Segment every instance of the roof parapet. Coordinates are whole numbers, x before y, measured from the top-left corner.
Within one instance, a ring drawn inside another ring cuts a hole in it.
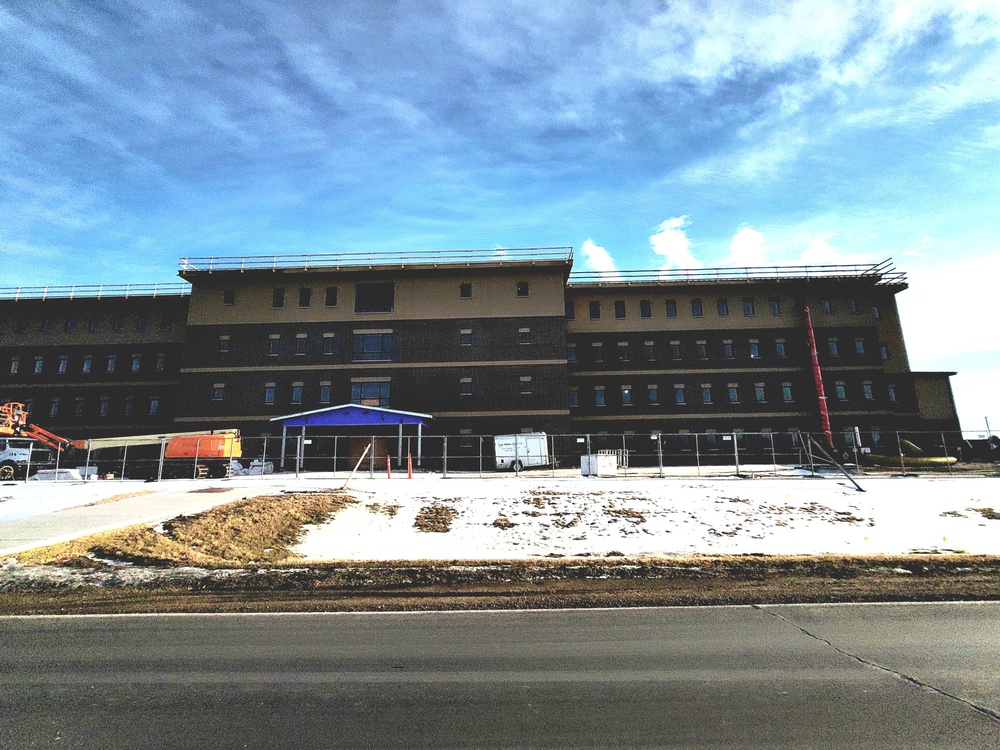
[[[848,279],[869,280],[876,285],[905,288],[907,284],[906,274],[893,266],[891,258],[874,264],[806,265],[685,269],[673,269],[622,271],[586,271],[570,273],[568,286],[622,286],[670,283],[685,284],[733,282],[790,281]]]
[[[210,256],[181,258],[179,272],[181,276],[190,273],[210,273],[216,271],[285,270],[353,270],[383,268],[505,266],[561,263],[572,264],[573,247],[538,247],[534,248],[500,248],[473,250],[428,250],[355,252],[284,255]]]
[[[114,298],[185,296],[191,294],[191,286],[187,282],[176,282],[140,284],[65,285],[6,287],[0,288],[0,299],[20,300],[25,299],[71,299],[86,298],[91,299]]]

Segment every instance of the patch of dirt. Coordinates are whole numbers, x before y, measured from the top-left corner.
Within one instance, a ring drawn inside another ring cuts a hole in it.
[[[988,520],[1000,520],[1000,512],[999,512],[991,508],[982,507],[984,508],[969,508],[968,510],[978,513],[984,518]]]
[[[421,532],[432,533],[444,533],[451,531],[451,522],[457,515],[457,509],[444,505],[436,504],[422,507],[412,525]]]
[[[506,530],[514,527],[517,525],[506,516],[501,514],[493,521],[491,525],[502,530]]]
[[[388,504],[384,505],[379,503],[372,503],[365,506],[372,514],[381,514],[391,518],[397,514],[401,506],[394,504]]]
[[[604,514],[612,517],[625,519],[635,524],[645,523],[647,519],[643,513],[630,508],[615,508],[607,507],[603,510]]]

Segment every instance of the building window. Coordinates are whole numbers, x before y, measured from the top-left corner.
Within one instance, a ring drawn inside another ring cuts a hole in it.
[[[665,301],[665,312],[667,317],[677,317],[677,304],[675,299],[669,299]]]
[[[653,341],[645,341],[643,347],[644,345],[644,352],[646,360],[651,362],[656,360],[655,351],[655,345]]]
[[[525,298],[529,296],[529,282],[525,281],[517,281],[516,284],[516,296],[521,298]]]
[[[744,316],[755,316],[755,304],[753,298],[743,298],[743,312]]]
[[[10,369],[9,371],[11,375],[17,375],[19,371],[20,358],[17,356],[13,356],[11,359]]]
[[[614,313],[616,319],[622,319],[626,318],[626,306],[624,300],[616,300],[614,303]]]
[[[43,333],[48,333],[51,329],[51,321],[48,319],[42,319],[39,330]]]
[[[76,329],[77,325],[76,319],[71,318],[66,320],[65,325],[65,333],[74,333]]]
[[[717,309],[719,317],[724,317],[729,315],[729,310],[728,299],[724,298],[718,298],[717,301]]]
[[[160,320],[160,330],[170,330],[173,326],[173,317],[169,315],[163,315]]]
[[[336,342],[335,335],[331,333],[323,333],[323,355],[333,355],[336,350]]]
[[[165,353],[158,353],[156,357],[154,368],[156,372],[163,372],[165,368]]]
[[[590,301],[588,304],[589,311],[589,315],[590,319],[598,319],[601,317],[600,302],[598,301]]]
[[[605,390],[604,386],[595,386],[594,397],[595,402],[595,406],[605,406]]]
[[[278,287],[272,289],[272,308],[276,309],[285,307],[284,306],[285,289],[282,287]]]
[[[750,339],[748,343],[749,343],[749,356],[753,359],[760,358],[759,340],[755,339]]]
[[[828,349],[830,356],[835,357],[839,356],[839,344],[837,338],[829,338],[828,341]]]
[[[592,343],[593,358],[595,362],[604,362],[604,352],[603,343],[599,342]]]
[[[873,318],[876,321],[880,319],[880,311],[879,307],[873,305],[871,309]]]
[[[640,318],[652,318],[651,300],[640,300],[639,304],[640,314]]]
[[[775,344],[775,352],[777,356],[781,358],[786,357],[786,350],[785,343],[786,343],[784,339],[776,339]]]
[[[535,342],[531,332],[531,328],[519,328],[518,333],[518,343],[521,345],[529,345]]]
[[[708,359],[707,346],[707,341],[700,340],[696,342],[696,351],[698,359]]]
[[[134,412],[134,404],[135,400],[134,396],[127,396],[124,401],[123,412],[125,416],[132,416]],[[82,404],[79,405],[82,407]]]
[[[712,404],[712,390],[710,384],[702,384],[701,388],[702,400],[703,404]]]
[[[308,341],[307,334],[296,334],[296,348],[295,355],[306,355],[308,352]]]
[[[835,385],[835,391],[837,399],[841,401],[845,401],[847,397],[846,394],[846,387],[844,381],[837,381]]]
[[[224,399],[225,393],[225,383],[215,383],[213,386],[213,400],[220,401]]]
[[[791,383],[782,383],[782,397],[784,402],[792,402],[793,400],[792,388]]]
[[[896,386],[892,385],[887,386],[887,391],[888,401],[893,403],[897,401]]]
[[[669,347],[670,345],[671,358],[675,360],[679,360],[682,358],[682,354],[681,345],[680,341],[671,341]]]
[[[830,299],[821,299],[821,307],[825,315],[826,314],[833,314],[833,310],[832,303]]]
[[[565,315],[566,319],[575,319],[575,306],[573,301],[565,301]]]
[[[60,397],[54,397],[50,401],[49,417],[55,417],[59,415]]]
[[[460,285],[459,294],[460,298],[464,299],[468,299],[472,298],[472,282],[461,282]]]
[[[101,322],[100,318],[91,318],[88,323],[88,330],[91,332],[96,332],[100,330],[100,326]]]
[[[754,389],[755,395],[755,400],[759,403],[766,403],[766,394],[765,387],[764,383],[755,383]]]
[[[472,378],[460,378],[460,388],[459,392],[461,396],[472,396],[473,390]]]
[[[140,371],[141,363],[141,355],[137,354],[132,356],[131,365],[131,372],[136,373]]]
[[[691,309],[693,317],[699,317],[703,316],[703,307],[702,300],[696,298],[691,301]]]
[[[732,341],[730,340],[723,340],[723,354],[724,358],[729,359],[733,359],[734,355]]]
[[[863,396],[865,400],[874,400],[874,395],[872,383],[868,381],[864,381],[862,385]]]
[[[108,416],[110,409],[110,397],[106,396],[101,396],[99,403],[99,416],[104,417]],[[156,413],[153,412],[151,406],[151,414]]]
[[[859,310],[857,300],[853,298],[849,298],[847,301],[848,309],[849,313],[856,314]]]
[[[42,374],[43,370],[44,362],[43,358],[40,356],[36,356],[34,363],[34,374]]]
[[[295,404],[299,404],[302,402],[303,390],[303,382],[293,382],[291,392],[291,403]]]
[[[61,374],[65,374],[68,369],[68,356],[63,355],[58,358],[57,372]]]
[[[622,406],[632,406],[632,390],[630,385],[621,385],[621,402]]]
[[[781,306],[780,299],[775,297],[769,298],[769,303],[770,313],[774,316],[779,316],[781,313]]]
[[[319,402],[326,404],[331,402],[332,385],[330,381],[324,381],[320,383],[319,394]]]
[[[379,406],[388,407],[390,395],[390,381],[367,381],[365,382],[356,382],[352,383],[352,403],[370,406]]]
[[[277,356],[280,354],[281,348],[280,334],[270,334],[268,341],[268,356]]]
[[[577,350],[575,344],[568,344],[566,348],[566,356],[567,362],[577,362]]]
[[[618,342],[617,349],[618,347],[618,360],[621,362],[629,362],[629,347],[628,342]]]
[[[92,355],[85,355],[83,360],[82,367],[82,372],[85,374],[89,374],[92,369]]]
[[[393,333],[363,333],[354,335],[354,361],[392,361]]]
[[[579,406],[579,393],[577,387],[571,387],[569,390],[569,404],[570,408]]]
[[[647,388],[647,397],[649,405],[659,405],[658,385],[648,385]]]
[[[229,335],[220,335],[218,343],[218,351],[221,353],[226,353],[230,351],[230,342],[231,340]]]
[[[80,417],[84,415],[85,407],[85,399],[82,397],[77,397],[75,400],[74,410],[74,414],[76,417]],[[128,398],[126,401],[126,408],[128,408]]]
[[[460,329],[460,346],[471,346],[473,342],[473,335],[471,329]]]
[[[861,355],[865,355],[865,341],[863,337],[857,337],[855,340],[855,348],[856,354]]]
[[[727,388],[729,402],[735,404],[740,402],[739,392],[739,388],[737,384],[730,383]]]
[[[523,395],[529,395],[533,393],[533,382],[531,376],[521,376],[520,379],[520,393]]]
[[[223,290],[222,297],[222,304],[225,306],[231,306],[235,305],[236,297],[236,289],[227,289]]]
[[[889,350],[887,345],[880,345],[880,357],[883,361],[887,361],[889,358]]]
[[[149,416],[157,416],[159,409],[159,397],[151,397],[149,404]]]
[[[686,395],[685,386],[677,384],[678,385],[674,385],[674,396],[675,404],[680,405],[686,404]]]
[[[394,284],[390,282],[380,282],[378,283],[357,283],[355,290],[355,313],[385,313],[394,311]]]
[[[264,392],[264,401],[266,405],[273,405],[276,401],[276,385],[273,383],[269,383],[265,385]]]
[[[311,288],[305,287],[298,289],[298,308],[308,308],[311,304]]]
[[[137,331],[142,332],[147,331],[149,326],[149,322],[148,318],[144,316],[140,316],[137,320],[137,326],[136,324]]]
[[[118,331],[122,330],[124,326],[124,319],[121,317],[116,317],[113,322],[113,330]]]

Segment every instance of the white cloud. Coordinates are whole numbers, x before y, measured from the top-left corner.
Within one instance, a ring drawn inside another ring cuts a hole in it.
[[[586,264],[588,268],[601,274],[610,280],[616,280],[621,278],[614,260],[608,251],[603,247],[596,244],[589,239],[582,244],[581,249],[586,257]]]
[[[690,249],[690,241],[685,232],[686,227],[691,223],[686,215],[668,219],[658,225],[657,230],[650,238],[650,244],[654,253],[663,257],[665,261],[660,266],[660,270],[702,268],[703,264],[694,257]]]
[[[763,233],[745,225],[733,236],[730,246],[730,253],[724,264],[728,266],[757,266],[767,264]]]

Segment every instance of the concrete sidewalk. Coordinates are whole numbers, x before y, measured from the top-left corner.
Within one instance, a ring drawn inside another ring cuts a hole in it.
[[[71,540],[91,534],[143,523],[156,523],[179,515],[195,513],[261,493],[246,485],[176,489],[172,487],[159,492],[107,502],[68,508],[44,514],[0,522],[0,557],[39,547]]]

